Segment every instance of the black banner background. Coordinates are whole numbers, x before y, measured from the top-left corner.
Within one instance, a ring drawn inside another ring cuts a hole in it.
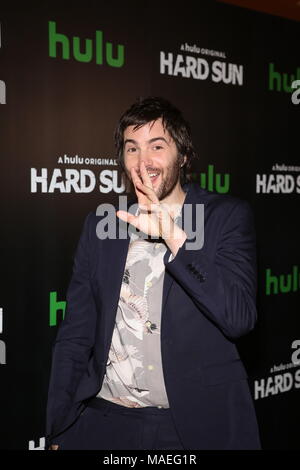
[[[112,133],[119,115],[139,96],[158,95],[168,98],[181,109],[191,124],[198,157],[193,169],[196,182],[213,165],[214,177],[219,173],[221,182],[229,175],[229,193],[250,201],[255,213],[258,254],[258,324],[254,332],[239,340],[238,345],[248,373],[254,397],[257,385],[278,374],[291,373],[294,377],[293,387],[285,391],[274,388],[263,399],[260,395],[255,401],[264,449],[299,449],[298,435],[300,374],[297,381],[297,367],[271,372],[273,365],[291,364],[292,342],[300,338],[299,303],[299,203],[300,181],[299,171],[274,171],[273,165],[299,165],[299,104],[293,104],[290,92],[276,91],[276,86],[286,73],[289,86],[293,75],[300,80],[299,23],[215,2],[185,2],[180,5],[151,1],[108,2],[90,1],[71,5],[30,1],[16,9],[8,3],[1,8],[0,78],[6,86],[6,103],[1,106],[0,148],[1,156],[1,268],[2,273],[0,303],[3,323],[0,339],[3,351],[0,362],[1,449],[25,449],[42,447],[45,433],[45,410],[53,341],[62,318],[62,311],[57,310],[57,324],[50,327],[50,292],[56,292],[57,303],[64,300],[72,268],[72,259],[85,215],[103,202],[113,202],[120,194],[114,190],[122,184],[120,168],[108,165],[58,164],[59,156],[115,159]],[[211,67],[214,60],[243,66],[243,85],[216,83],[209,77],[203,80],[160,73],[160,52],[173,54],[174,66],[177,54],[205,59]],[[37,192],[31,192],[31,168],[41,175],[42,167],[48,170],[48,188],[54,169],[92,170],[96,176],[96,186],[92,192],[42,192],[39,183]],[[270,176],[277,173],[299,176],[298,186],[290,193],[256,193],[257,174]],[[124,46],[124,66],[112,67],[103,56],[103,65],[96,64],[95,31],[103,31],[103,43],[112,42],[115,57],[118,43]],[[57,33],[65,35],[70,44],[70,60],[63,59],[61,43],[56,46],[57,58],[49,57],[49,21],[55,22]],[[266,294],[267,272],[286,283],[294,265],[298,267],[298,277],[294,276],[294,291]],[[93,39],[93,60],[81,63],[73,57],[72,40],[78,36],[84,52],[84,39]],[[107,192],[99,191],[99,173],[105,170],[116,171],[117,185]],[[184,44],[226,53],[226,59],[180,50]],[[270,63],[281,78],[270,78]]]

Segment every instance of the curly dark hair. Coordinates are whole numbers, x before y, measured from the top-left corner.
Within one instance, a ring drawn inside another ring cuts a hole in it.
[[[124,162],[124,131],[129,126],[134,126],[135,130],[150,122],[155,121],[160,118],[162,119],[162,124],[174,141],[176,145],[178,153],[178,157],[183,160],[184,155],[187,157],[186,163],[181,167],[180,174],[180,180],[181,186],[192,178],[189,173],[192,161],[196,156],[192,141],[190,125],[183,117],[182,113],[168,101],[161,97],[151,97],[141,98],[132,105],[120,118],[115,130],[114,138],[117,156],[123,170],[125,171]]]

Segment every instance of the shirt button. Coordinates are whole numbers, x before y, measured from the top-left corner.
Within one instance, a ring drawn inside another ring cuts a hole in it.
[[[152,282],[151,281],[147,281],[146,283],[147,287],[151,287],[152,286]]]
[[[154,368],[154,366],[152,365],[148,365],[148,370],[153,370]]]
[[[160,243],[156,243],[155,246],[156,250],[157,249],[160,247]]]

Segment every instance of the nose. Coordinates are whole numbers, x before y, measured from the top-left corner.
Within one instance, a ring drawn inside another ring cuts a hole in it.
[[[137,168],[136,169],[139,174],[140,172],[140,167],[142,161],[144,163],[146,168],[148,167],[152,167],[153,165],[152,159],[150,153],[146,150],[141,150],[138,157],[136,164],[137,164]]]

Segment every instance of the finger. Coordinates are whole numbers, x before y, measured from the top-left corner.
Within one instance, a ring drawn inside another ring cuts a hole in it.
[[[136,183],[136,187],[138,190],[142,192],[149,198],[151,202],[155,204],[159,204],[159,201],[155,192],[154,189],[142,183],[137,181]]]
[[[168,213],[172,219],[173,220],[176,214],[182,208],[176,205],[175,208],[172,208],[168,206],[168,205],[164,203],[160,203],[160,206],[162,210],[168,212]]]
[[[132,180],[135,186],[137,183],[141,183],[141,184],[143,183],[141,179],[138,175],[135,169],[133,168],[131,168],[131,169]]]
[[[151,213],[157,213],[161,211],[160,205],[152,202],[148,202],[150,203],[143,204],[139,204],[139,208],[143,210],[143,211],[147,211]]]
[[[142,177],[143,183],[147,186],[148,186],[152,189],[153,189],[153,185],[150,177],[146,169],[145,163],[142,160],[140,166],[140,170]]]
[[[122,220],[129,223],[134,226],[137,227],[138,221],[138,217],[134,216],[134,215],[129,213],[121,210],[116,212],[116,215]]]
[[[146,194],[145,191],[144,186],[140,178],[137,174],[136,170],[133,168],[131,169],[132,183],[133,181],[135,191],[138,199],[142,192],[142,194]]]
[[[146,212],[150,211],[150,204],[139,204],[139,213]]]
[[[155,213],[156,214],[160,212],[160,206],[151,202],[144,204],[139,204],[139,212],[140,214],[144,214],[146,213],[151,214]]]

